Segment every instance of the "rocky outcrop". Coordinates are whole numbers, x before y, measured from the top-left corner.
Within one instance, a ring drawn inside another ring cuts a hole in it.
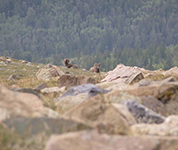
[[[54,101],[57,108],[57,110],[59,113],[63,113],[69,110],[73,107],[85,101],[89,98],[98,94],[102,94],[110,92],[108,91],[110,90],[105,90],[100,88],[93,84],[83,84],[78,86],[72,87],[66,91],[63,95],[58,98],[55,98]]]
[[[178,67],[176,66],[172,68],[171,68],[168,70],[164,72],[163,73],[164,76],[173,76],[171,75],[178,77]]]
[[[92,97],[88,100],[84,102],[81,103],[63,115],[71,119],[80,121],[90,125],[96,128],[101,132],[103,133],[104,132],[112,134],[129,134],[130,128],[129,130],[129,126],[135,123],[136,123],[134,119],[128,111],[127,108],[109,104],[104,102],[104,100],[101,95],[97,95],[99,96]],[[123,114],[122,112],[123,110]]]
[[[131,127],[132,133],[135,135],[146,135],[163,136],[173,136],[178,137],[178,116],[170,116],[166,118],[165,122],[162,122],[164,123],[157,125],[159,124],[152,124],[154,125],[146,124],[136,124]]]
[[[125,103],[126,106],[130,112],[134,117],[138,123],[154,123],[158,124],[164,122],[165,118],[165,117],[158,114],[154,112],[146,107],[145,107],[141,104],[138,103],[138,102],[131,100],[129,100],[126,102]]]
[[[53,117],[55,118],[60,116],[54,111],[48,108],[44,107],[42,100],[37,96],[33,94],[28,93],[24,93],[13,91],[12,91],[8,89],[2,85],[0,85],[0,119],[1,121],[4,120],[18,116],[29,117],[41,117],[46,116]]]
[[[177,150],[178,148],[178,139],[176,138],[168,137],[164,137],[144,136],[117,136],[102,134],[97,133],[99,132],[93,131],[82,131],[80,132],[68,133],[61,135],[55,135],[51,136],[51,137],[47,143],[45,150],[75,150],[73,149],[80,150],[90,150],[88,149],[95,150],[163,150],[167,149],[172,150]]]
[[[59,77],[65,73],[56,66],[52,65],[48,65],[38,70],[36,74],[37,79],[47,81],[56,77]]]
[[[93,84],[84,84],[82,85],[77,86],[73,87],[72,87],[65,92],[67,93],[65,93],[60,97],[56,100],[59,101],[61,101],[59,100],[67,96],[75,96],[82,93],[86,93],[90,96],[94,96],[98,94],[99,93],[108,93],[109,91],[110,90],[105,90],[100,88]]]
[[[75,96],[68,96],[61,98],[58,102],[56,98],[53,100],[55,102],[55,106],[58,113],[61,114],[62,114],[68,111],[75,106],[87,100],[87,95],[89,94],[85,93],[80,93],[82,94],[79,94]]]
[[[108,102],[111,102],[122,103],[130,99],[138,102],[141,103],[147,107],[154,110],[162,115],[166,116],[171,115],[177,115],[178,113],[176,110],[178,109],[178,97],[177,99],[178,91],[178,82],[172,77],[162,80],[154,81],[149,80],[145,80],[142,82],[140,81],[132,86],[126,86],[126,88],[116,89],[113,90],[107,94],[105,96]],[[149,101],[149,97],[151,98]],[[149,102],[152,101],[152,103]]]
[[[165,105],[160,101],[156,98],[152,96],[147,96],[149,97],[142,98],[142,105],[146,107],[147,108],[148,108],[161,115],[166,116],[167,112],[167,108],[166,105]]]
[[[133,84],[139,81],[144,78],[142,73],[139,69],[138,67],[132,67],[126,66],[122,64],[119,64],[113,71],[109,71],[107,75],[102,81],[103,82],[109,82],[113,81],[119,83],[120,83],[124,82],[129,84]]]
[[[85,84],[90,84],[88,83],[95,84],[99,82],[95,79],[90,77],[88,77],[79,75],[73,76],[75,75],[64,74],[66,75],[62,75],[58,80],[58,87],[63,87],[64,85],[67,89],[71,87],[80,85]]]

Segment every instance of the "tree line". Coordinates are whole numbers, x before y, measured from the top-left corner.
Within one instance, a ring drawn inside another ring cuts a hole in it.
[[[177,60],[178,20],[178,5],[177,0],[165,1],[167,0],[80,0],[37,0],[0,0],[0,55],[10,56],[17,59],[23,59],[34,62],[41,63],[53,63],[57,65],[62,65],[62,60],[65,58],[70,58],[82,68],[89,68],[96,62],[102,62],[101,70],[106,71],[112,69],[119,63],[122,63],[126,65],[144,67],[148,69],[157,69],[161,68],[166,69],[178,64]]]

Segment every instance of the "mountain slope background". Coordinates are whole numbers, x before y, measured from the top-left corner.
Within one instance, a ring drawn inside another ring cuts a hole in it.
[[[178,0],[123,0],[67,0],[37,0],[0,0],[0,55],[9,56],[18,59],[23,59],[34,62],[41,63],[52,63],[58,65],[62,65],[62,60],[65,58],[71,58],[71,62],[76,64],[81,68],[89,69],[96,62],[101,62],[102,64],[101,71],[107,71],[113,69],[118,63],[122,63],[126,65],[143,67],[147,69],[168,69],[174,66],[178,65],[178,8]]]

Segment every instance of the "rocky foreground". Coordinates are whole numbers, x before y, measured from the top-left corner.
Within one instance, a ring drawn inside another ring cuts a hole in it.
[[[0,88],[0,146],[4,149],[34,149],[57,150],[178,150],[178,68],[174,67],[169,70],[161,70],[150,71],[143,68],[126,66],[122,64],[118,64],[115,69],[106,73],[95,74],[91,77],[81,74],[75,75],[72,74],[72,69],[63,70],[56,66],[50,65],[43,66],[36,71],[36,79],[45,82],[33,88],[22,88],[16,85],[8,87],[1,83]],[[14,62],[1,56],[0,73],[6,70],[6,66]],[[53,108],[44,106],[44,97],[53,94],[51,101],[54,105]],[[58,86],[48,86],[45,81],[53,80],[54,77]],[[9,83],[18,78],[12,75],[7,80]],[[78,69],[79,73],[82,70]],[[22,61],[22,63],[29,64]],[[21,80],[19,76],[18,80]]]

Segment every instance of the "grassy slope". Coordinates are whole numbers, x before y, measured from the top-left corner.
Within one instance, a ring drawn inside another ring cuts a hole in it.
[[[49,86],[47,87],[52,87],[57,86],[57,79],[49,80],[51,81],[46,81],[38,80],[36,77],[36,72],[41,68],[45,66],[44,64],[39,64],[31,63],[31,65],[28,65],[21,62],[20,60],[12,59],[12,63],[8,63],[5,67],[1,62],[0,65],[0,84],[2,84],[9,88],[9,89],[13,89],[15,87],[11,85],[15,85],[19,88],[32,88],[32,89],[43,83],[45,83]],[[98,74],[89,72],[82,69],[69,69],[65,67],[61,66],[58,66],[62,71],[67,72],[73,75],[79,75],[86,76],[97,79],[99,81],[102,79],[105,73],[102,73]],[[41,95],[41,97],[43,101],[45,106],[55,110],[55,106],[53,100],[55,96],[54,94],[50,94],[46,95]],[[8,81],[8,79],[12,74],[16,75],[17,79]],[[21,75],[20,76],[20,77],[17,76]]]
[[[5,66],[1,64],[0,65],[0,84],[2,84],[9,88],[11,88],[12,85],[17,85],[21,88],[33,88],[44,82],[50,87],[57,86],[57,82],[54,80],[47,81],[43,81],[37,80],[36,76],[35,75],[36,73],[39,69],[40,68],[44,66],[44,64],[37,64],[31,63],[32,66],[27,65],[22,63],[21,62],[20,60],[16,60],[12,59],[12,63],[7,64],[7,66]],[[98,74],[92,73],[88,71],[85,71],[81,69],[70,69],[60,66],[58,66],[59,68],[65,72],[69,72],[70,74],[77,75],[81,75],[90,77],[95,78],[99,80],[101,80],[104,74],[105,73]],[[8,81],[8,79],[12,74],[16,75],[19,79],[15,80],[12,80]],[[4,69],[1,70],[1,67],[2,68]],[[20,77],[17,76],[21,75],[20,76]]]
[[[19,88],[34,88],[39,85],[43,83],[45,83],[50,87],[57,86],[57,82],[56,80],[44,81],[37,80],[35,73],[42,67],[46,65],[42,64],[39,64],[31,63],[31,66],[28,65],[23,63],[19,60],[12,59],[12,63],[8,63],[5,67],[1,62],[0,60],[0,84],[2,84],[11,89],[13,88],[12,85],[18,85]],[[26,149],[24,150],[31,149],[44,149],[45,143],[46,142],[48,137],[44,136],[39,136],[31,138],[23,139],[14,132],[7,128],[0,125],[0,149],[4,150],[17,149],[21,150]],[[99,80],[103,77],[104,73],[98,74],[92,73],[88,71],[85,71],[81,69],[68,69],[64,67],[60,66],[58,66],[59,68],[65,72],[69,72],[70,74],[77,75],[81,75],[90,77],[95,78]],[[53,100],[54,96],[52,95],[48,95],[46,96],[42,96],[43,101],[45,106],[50,107],[50,108],[55,110],[55,106]],[[8,81],[8,79],[12,74],[16,75],[18,79]],[[18,75],[22,75],[19,78]]]

